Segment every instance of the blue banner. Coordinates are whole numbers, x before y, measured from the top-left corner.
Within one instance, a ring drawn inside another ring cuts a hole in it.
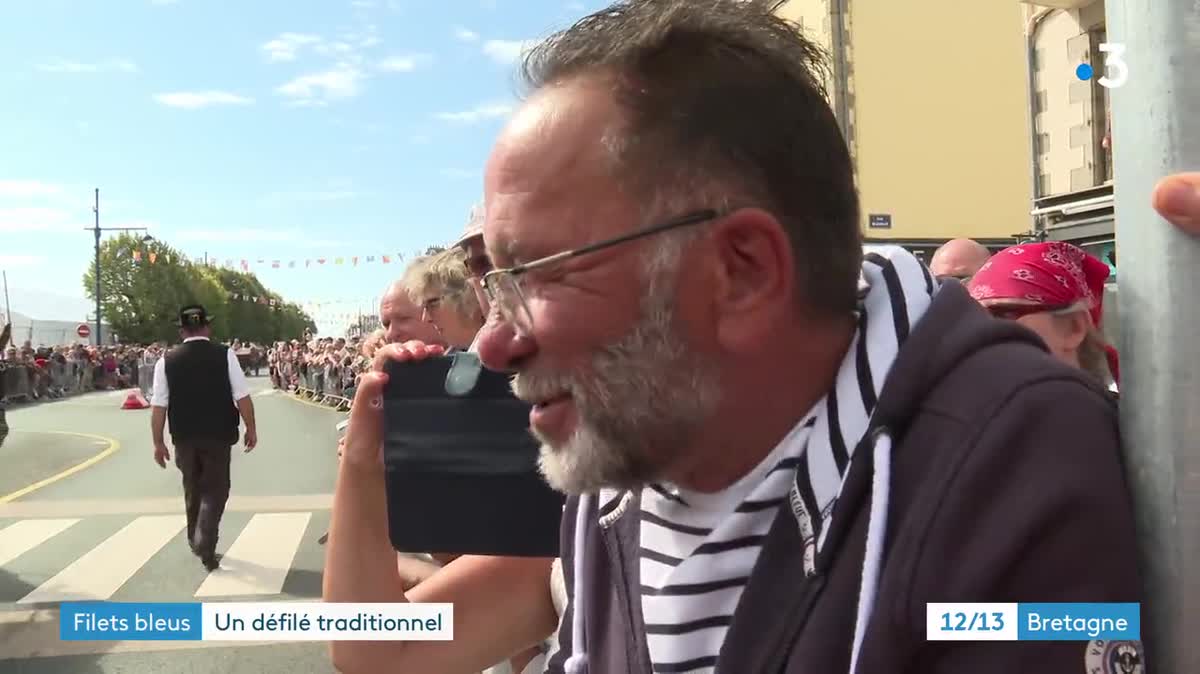
[[[1140,640],[1140,605],[1136,603],[1022,603],[1017,605],[1018,613],[1017,640],[1024,641]]]
[[[100,602],[68,602],[60,605],[60,640],[67,641],[173,640],[202,640],[202,603],[160,603],[152,602],[130,603]]]

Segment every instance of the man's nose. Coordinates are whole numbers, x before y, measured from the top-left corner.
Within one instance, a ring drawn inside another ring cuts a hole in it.
[[[536,342],[531,336],[519,334],[511,323],[501,319],[496,310],[488,313],[487,319],[477,336],[477,351],[483,365],[490,370],[501,372],[515,371],[521,362],[536,353]]]

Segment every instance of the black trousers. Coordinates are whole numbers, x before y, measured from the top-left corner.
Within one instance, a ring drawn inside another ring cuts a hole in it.
[[[0,399],[0,447],[2,447],[9,432],[9,427],[6,420],[6,410],[5,403]],[[0,376],[3,376],[1,372]]]
[[[214,555],[219,535],[219,527],[230,492],[231,444],[210,441],[183,441],[175,440],[175,463],[182,475],[186,514],[188,540],[194,552],[202,557]]]

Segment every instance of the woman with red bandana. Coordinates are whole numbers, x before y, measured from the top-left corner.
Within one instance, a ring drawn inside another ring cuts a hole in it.
[[[1120,378],[1116,352],[1105,340],[1098,328],[1101,322],[1104,284],[1110,273],[1108,265],[1072,245],[1060,241],[1016,245],[994,255],[969,282],[970,294],[995,316],[1016,320],[1039,335],[1055,356],[1096,376],[1101,383],[1116,385]]]

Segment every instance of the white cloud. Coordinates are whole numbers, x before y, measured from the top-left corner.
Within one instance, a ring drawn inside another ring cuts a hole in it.
[[[72,214],[62,209],[42,207],[14,207],[0,209],[0,232],[59,231],[65,231],[83,224],[71,222]]]
[[[0,267],[22,267],[42,265],[48,263],[48,257],[41,255],[0,255]]]
[[[432,56],[425,54],[393,56],[383,60],[378,64],[378,68],[382,71],[387,72],[410,72],[415,70],[419,67],[432,63]]]
[[[319,105],[330,100],[350,98],[359,94],[364,76],[362,72],[349,64],[343,63],[330,70],[300,76],[276,88],[278,93],[293,99],[299,104]]]
[[[350,199],[360,196],[359,192],[347,189],[330,189],[325,190],[290,192],[277,192],[267,195],[264,200],[271,202],[287,201],[316,202],[338,201]]]
[[[233,228],[220,230],[185,230],[176,232],[173,237],[182,241],[211,242],[284,242],[289,241],[295,238],[295,234],[289,230],[275,230],[251,228]]]
[[[323,41],[321,37],[317,35],[302,33],[285,32],[261,46],[262,51],[266,53],[268,60],[274,62],[294,61],[301,50],[307,46],[320,45]]]
[[[61,194],[63,190],[61,186],[33,180],[0,180],[0,197],[29,197],[52,196]]]
[[[480,37],[476,32],[461,26],[456,26],[454,30],[454,34],[457,39],[466,42],[474,42]]]
[[[332,57],[344,57],[349,54],[356,54],[357,50],[356,46],[347,41],[340,40],[331,42],[323,42],[315,45],[314,50],[320,55]]]
[[[529,50],[538,44],[538,40],[486,40],[482,47],[484,54],[498,63],[508,65],[515,63]]]
[[[446,121],[474,124],[486,120],[507,117],[512,111],[514,106],[510,103],[485,103],[464,111],[437,113],[436,118]]]
[[[305,236],[293,228],[288,230],[246,227],[238,227],[227,229],[219,229],[182,230],[174,233],[172,239],[191,242],[218,243],[232,242],[241,243],[284,243],[306,248],[329,248],[347,245],[347,241],[332,239],[317,239]]]
[[[176,92],[157,94],[153,97],[159,103],[167,106],[188,109],[197,109],[217,105],[243,105],[253,103],[253,99],[228,92],[227,91],[206,91]]]
[[[87,74],[105,72],[120,72],[131,73],[139,71],[137,65],[128,59],[111,59],[103,62],[79,62],[60,60],[50,63],[37,65],[37,69],[44,72],[74,74]]]

